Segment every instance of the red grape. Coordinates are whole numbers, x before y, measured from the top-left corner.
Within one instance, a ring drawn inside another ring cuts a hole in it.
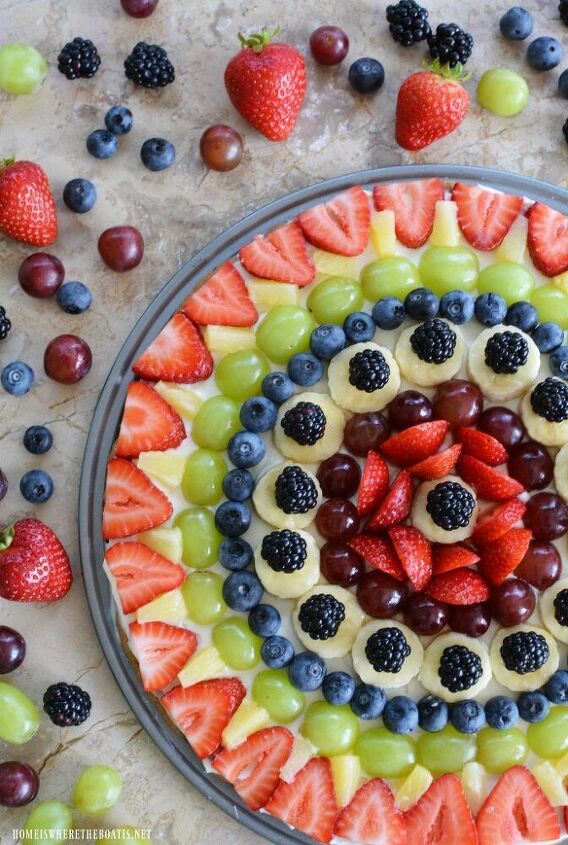
[[[223,124],[218,124],[210,127],[204,131],[200,139],[200,153],[205,164],[212,170],[224,172],[230,171],[237,167],[241,161],[243,152],[243,143],[241,134],[231,127]]]
[[[121,0],[121,4],[124,11],[130,16],[136,18],[144,18],[150,16],[155,10],[160,0]]]
[[[404,621],[413,631],[419,635],[426,636],[437,634],[445,627],[447,620],[447,606],[431,598],[424,593],[416,592],[408,597],[404,610]]]
[[[317,473],[317,477],[322,489],[323,494],[327,497],[340,497],[349,498],[357,491],[361,477],[361,468],[354,458],[344,453],[337,453],[321,463]]]
[[[44,368],[47,375],[54,380],[64,384],[72,384],[84,378],[90,370],[92,362],[92,355],[89,345],[81,338],[75,335],[65,334],[55,337],[47,346],[44,355]]]
[[[476,423],[483,409],[483,397],[479,388],[471,382],[461,379],[453,379],[438,386],[434,399],[434,408],[437,418],[446,420],[453,426],[470,426]]]
[[[525,580],[532,586],[539,590],[545,590],[559,579],[562,569],[561,555],[553,544],[536,540],[532,540],[525,556],[515,570],[515,574]]]
[[[375,412],[370,412],[359,414],[355,414],[347,421],[344,431],[344,439],[345,445],[353,455],[365,457],[370,450],[374,450],[390,436],[391,431],[389,423],[381,413]]]
[[[311,52],[315,60],[321,64],[328,65],[335,65],[344,60],[347,55],[349,48],[349,39],[345,32],[340,28],[333,26],[322,26],[312,32],[309,42]]]
[[[357,582],[365,571],[364,560],[346,544],[339,542],[327,542],[320,550],[320,558],[321,572],[328,582],[345,587],[349,587]]]
[[[421,423],[427,422],[433,419],[434,415],[434,407],[428,398],[419,392],[412,390],[407,390],[398,394],[391,402],[387,408],[390,422],[393,427],[398,430],[402,430]]]
[[[541,489],[549,485],[553,477],[554,463],[547,449],[536,441],[526,441],[518,444],[511,449],[508,462],[508,470],[510,475],[517,480],[528,490]]]
[[[360,605],[364,612],[375,618],[390,618],[402,610],[406,599],[406,586],[391,576],[378,570],[373,570],[362,575],[357,586],[357,597]]]
[[[98,239],[98,249],[102,259],[107,266],[114,271],[119,273],[128,271],[138,266],[142,260],[144,253],[144,242],[141,234],[138,229],[132,226],[118,226],[104,230]]]
[[[463,634],[470,637],[475,638],[479,637],[486,633],[490,625],[491,619],[490,609],[488,603],[484,602],[463,606],[450,606],[448,612],[448,622],[449,626],[454,632]]]
[[[523,518],[525,526],[531,530],[535,539],[549,541],[563,536],[568,530],[568,507],[562,498],[556,494],[547,492],[541,492],[532,496],[526,503],[526,511]]]
[[[316,515],[315,522],[317,529],[327,540],[343,540],[355,535],[359,529],[359,519],[355,505],[349,499],[331,498],[321,505]]]
[[[25,656],[26,650],[25,640],[21,634],[15,630],[7,626],[0,626],[0,674],[6,674],[15,670],[23,661]]]
[[[64,265],[58,258],[47,253],[36,253],[27,257],[20,266],[18,276],[19,282],[23,290],[29,295],[36,298],[46,298],[55,294],[63,282],[65,275]]]
[[[521,578],[513,577],[507,579],[500,585],[493,588],[490,600],[490,607],[492,615],[503,627],[510,627],[523,623],[530,617],[534,610],[536,601],[534,592],[528,583]]]
[[[508,408],[503,406],[494,406],[484,411],[479,420],[478,426],[480,430],[492,436],[500,442],[508,450],[522,441],[525,434],[525,427],[520,417]]]
[[[39,778],[37,772],[29,765],[15,761],[0,762],[0,805],[12,808],[23,806],[31,802],[37,795],[39,788]]]

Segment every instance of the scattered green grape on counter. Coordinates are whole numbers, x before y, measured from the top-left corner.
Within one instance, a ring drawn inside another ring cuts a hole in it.
[[[406,258],[399,256],[390,256],[372,262],[366,265],[361,272],[361,279],[362,287],[365,298],[373,303],[384,297],[393,296],[403,300],[409,292],[421,286],[420,274],[416,265]]]
[[[196,445],[202,448],[217,451],[224,451],[231,437],[241,429],[239,415],[240,407],[239,403],[227,397],[219,395],[208,398],[200,407],[192,423],[191,435]]]
[[[11,684],[0,680],[0,739],[12,744],[19,745],[28,742],[38,730],[40,723],[40,714],[34,703],[21,691]]]
[[[223,538],[216,528],[212,511],[202,507],[192,507],[178,513],[174,521],[174,527],[178,527],[182,530],[183,549],[182,560],[186,565],[196,569],[206,568],[214,564],[218,557],[218,550]]]
[[[533,290],[530,299],[531,303],[537,308],[539,314],[540,322],[555,322],[564,330],[568,329],[568,296],[564,291],[552,284],[545,284],[537,287]]]
[[[478,84],[477,91],[477,98],[481,106],[495,114],[506,117],[513,116],[523,111],[528,103],[529,97],[529,88],[525,79],[519,74],[509,68],[501,67],[494,67],[485,71]]]
[[[460,733],[452,725],[448,725],[436,733],[422,733],[417,740],[417,761],[431,772],[434,777],[447,773],[459,772],[467,762],[474,760],[476,756],[476,745],[475,736]]]
[[[281,669],[268,669],[258,673],[253,680],[252,689],[252,696],[255,702],[266,709],[272,720],[278,723],[286,724],[295,720],[302,712],[305,706],[305,698],[304,693],[297,689],[290,683],[287,672]]]
[[[271,361],[280,364],[285,364],[295,354],[308,351],[311,332],[316,327],[316,323],[312,315],[304,307],[293,305],[281,305],[273,308],[267,313],[258,327],[256,334],[257,345]]]
[[[496,293],[502,296],[508,305],[521,301],[529,299],[534,287],[534,278],[527,268],[522,265],[511,262],[497,262],[487,266],[480,271],[477,283],[478,293]]]
[[[35,93],[41,86],[47,75],[48,66],[45,60],[35,48],[23,43],[11,43],[0,47],[0,88],[12,94],[21,95]]]
[[[254,349],[244,349],[226,355],[217,363],[215,371],[215,380],[220,390],[224,395],[241,402],[260,393],[263,378],[270,372],[270,365],[263,353]]]
[[[213,629],[212,634],[213,643],[216,647],[225,663],[232,668],[238,670],[245,670],[253,668],[260,661],[260,649],[262,640],[251,632],[245,620],[239,617],[231,616],[217,623]]]
[[[99,815],[110,809],[119,799],[122,789],[122,777],[114,767],[98,764],[85,769],[76,781],[73,792],[73,804],[80,812],[90,815]]]
[[[216,573],[205,571],[196,571],[187,576],[181,587],[182,594],[186,605],[188,615],[192,621],[202,625],[209,625],[220,620],[226,611],[227,607],[222,595],[223,578]]]
[[[477,736],[477,759],[487,771],[493,774],[499,774],[515,765],[522,765],[526,759],[528,752],[527,738],[524,732],[515,727],[503,730],[499,730],[489,727],[484,727]]]
[[[59,801],[52,800],[39,803],[32,810],[28,816],[23,829],[33,834],[29,841],[35,841],[40,842],[44,845],[58,845],[65,841],[64,832],[71,829],[73,821],[71,808]]]
[[[358,719],[348,705],[336,706],[323,701],[315,701],[308,706],[301,730],[302,734],[317,748],[320,755],[333,756],[344,754],[351,750],[357,739],[359,733]]]
[[[409,736],[396,735],[384,727],[376,727],[363,732],[359,737],[355,746],[355,751],[359,756],[363,770],[371,777],[390,778],[396,778],[405,777],[410,774],[416,763],[416,747],[414,742]]]
[[[342,325],[348,315],[355,311],[361,310],[364,304],[364,296],[361,286],[355,280],[337,276],[331,276],[313,286],[308,296],[307,303],[308,307],[318,322],[324,324],[328,323]]]
[[[429,289],[440,297],[453,290],[473,291],[475,289],[479,270],[477,254],[470,247],[431,246],[422,253],[419,264],[419,270],[423,286]]]
[[[223,457],[215,451],[204,449],[197,449],[187,457],[182,483],[182,491],[185,498],[189,503],[199,505],[213,505],[218,503],[222,496],[222,482],[227,470],[227,464]]]
[[[553,706],[545,719],[540,722],[528,725],[527,738],[530,750],[543,759],[552,759],[559,758],[568,751],[568,706]]]

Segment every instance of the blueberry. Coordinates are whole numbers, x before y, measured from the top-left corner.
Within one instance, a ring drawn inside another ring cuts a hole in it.
[[[373,319],[379,328],[386,330],[393,330],[401,326],[405,319],[406,314],[403,302],[397,298],[390,296],[379,300],[374,306],[372,312]]]
[[[288,667],[288,677],[293,686],[302,691],[309,692],[320,688],[325,677],[326,673],[326,665],[324,660],[315,653],[309,651],[305,651],[295,655]]]
[[[525,332],[530,334],[536,326],[538,322],[538,313],[536,308],[528,302],[524,301],[518,301],[509,306],[504,322],[507,325],[511,325]]]
[[[248,623],[252,632],[257,635],[266,638],[275,635],[279,629],[281,622],[281,616],[278,610],[271,605],[265,604],[259,604],[250,611],[248,618]]]
[[[142,162],[147,169],[155,172],[167,169],[173,165],[175,161],[176,153],[174,145],[165,139],[159,138],[152,138],[145,141],[141,148],[140,154]]]
[[[406,734],[410,733],[418,727],[418,708],[414,701],[406,696],[400,695],[392,698],[386,703],[382,716],[384,725],[392,732],[398,734]]]
[[[453,290],[443,295],[440,301],[440,316],[458,325],[461,325],[471,320],[474,314],[474,301],[471,295],[463,291],[457,290]]]
[[[512,8],[501,17],[500,22],[500,31],[504,38],[515,41],[524,40],[531,34],[533,26],[533,19],[530,13],[526,9],[517,6]]]
[[[472,699],[465,699],[452,705],[450,709],[450,722],[459,732],[467,734],[477,733],[485,724],[485,714],[482,705]]]
[[[54,484],[50,475],[44,471],[35,469],[27,472],[22,476],[20,483],[20,491],[23,497],[29,502],[33,504],[41,504],[45,502],[52,496],[54,489]]]
[[[49,451],[53,443],[53,437],[49,429],[41,425],[35,425],[26,429],[23,438],[23,445],[31,454],[43,454]]]
[[[323,366],[319,358],[310,353],[300,353],[292,356],[287,367],[289,377],[293,382],[302,387],[311,386],[315,385],[323,376]]]
[[[356,688],[350,702],[351,709],[358,717],[364,720],[369,720],[378,718],[382,713],[384,709],[386,701],[386,697],[382,688],[361,682]]]
[[[310,349],[314,355],[323,360],[330,360],[343,349],[346,343],[346,338],[344,330],[339,326],[331,324],[322,324],[313,330],[310,339]]]
[[[280,669],[289,665],[292,661],[294,657],[294,650],[291,642],[283,636],[270,636],[262,643],[260,652],[262,659],[266,666],[273,669]]]
[[[554,704],[566,704],[568,701],[568,671],[562,670],[558,670],[552,675],[543,688],[543,691],[547,698]]]
[[[522,692],[517,700],[517,705],[520,717],[526,722],[531,723],[536,723],[541,721],[547,716],[550,709],[550,702],[542,692],[536,691]]]
[[[531,42],[527,50],[527,59],[528,63],[534,70],[541,71],[547,71],[552,69],[558,65],[563,59],[563,50],[562,46],[558,40],[552,37],[542,36]]]
[[[247,570],[232,572],[225,580],[223,584],[222,594],[226,604],[231,609],[238,612],[248,612],[258,605],[262,598],[264,590],[262,585],[258,577],[255,573]]]
[[[361,94],[368,94],[376,92],[382,87],[385,78],[385,74],[383,66],[378,60],[368,57],[362,57],[353,62],[349,68],[348,77],[350,84],[355,91]]]
[[[0,375],[0,382],[3,388],[10,394],[16,396],[21,396],[28,392],[31,388],[35,380],[34,371],[28,365],[21,361],[16,361],[6,365],[3,369]]]
[[[514,726],[518,720],[519,714],[517,703],[507,696],[502,695],[498,695],[489,699],[485,705],[485,715],[487,723],[490,727],[498,730],[502,730],[510,728]]]
[[[240,468],[249,468],[254,466],[261,462],[264,458],[266,453],[266,447],[264,442],[259,435],[252,432],[244,431],[233,435],[229,441],[227,449],[229,458],[234,465]]]
[[[240,536],[236,538],[226,538],[220,545],[218,554],[221,565],[226,569],[233,571],[241,570],[247,567],[252,561],[254,557],[254,553],[250,544]]]
[[[293,383],[286,373],[280,371],[276,371],[268,374],[263,380],[261,387],[263,395],[278,405],[286,401],[293,395],[294,389]]]
[[[325,700],[331,705],[338,706],[348,704],[351,700],[355,691],[355,682],[351,676],[347,673],[342,671],[335,671],[325,676],[322,686],[322,693]]]
[[[567,379],[568,381],[568,346],[561,346],[552,352],[549,358],[549,366],[552,374],[560,378]]]
[[[129,133],[133,126],[133,116],[131,111],[127,108],[123,106],[112,106],[107,112],[105,116],[105,124],[107,129],[115,135],[121,135]]]
[[[404,301],[405,308],[409,318],[419,321],[427,320],[435,317],[438,313],[440,303],[438,297],[432,292],[425,288],[418,288],[408,293]]]
[[[96,158],[101,159],[107,159],[115,155],[118,150],[118,143],[117,136],[111,132],[105,129],[92,131],[88,137],[86,143],[87,149],[90,154]]]
[[[353,312],[344,320],[343,329],[348,340],[353,343],[357,343],[370,341],[374,336],[376,330],[376,326],[375,322],[371,316],[365,312]]]
[[[92,302],[92,295],[88,287],[80,281],[72,281],[62,285],[58,290],[56,295],[56,299],[59,306],[64,312],[74,315],[82,313],[88,309]]]
[[[251,520],[251,512],[249,507],[245,503],[228,501],[220,504],[215,513],[215,525],[218,531],[225,536],[232,539],[240,536],[246,532],[250,526]]]
[[[564,340],[564,332],[558,324],[551,322],[545,322],[540,324],[532,331],[531,336],[541,353],[549,353],[560,347]]]
[[[223,492],[226,497],[232,501],[243,502],[250,498],[255,488],[255,480],[251,473],[245,469],[236,468],[231,470],[224,476],[222,484]]]
[[[492,327],[501,323],[504,321],[507,313],[507,305],[503,297],[495,293],[492,292],[479,295],[475,300],[474,311],[476,319],[485,326]]]
[[[568,99],[568,69],[565,69],[560,75],[558,82],[558,89],[559,95],[563,98]]]
[[[277,417],[277,408],[273,401],[263,396],[248,398],[241,406],[240,415],[240,421],[244,428],[254,433],[259,433],[268,431],[275,425]]]
[[[65,185],[63,193],[63,200],[66,206],[72,211],[79,214],[85,213],[91,210],[96,202],[97,196],[96,188],[92,182],[83,178],[76,178],[71,180]]]
[[[425,731],[430,732],[437,732],[443,729],[446,725],[448,721],[448,706],[443,700],[433,695],[426,695],[418,701],[418,719],[420,728]]]

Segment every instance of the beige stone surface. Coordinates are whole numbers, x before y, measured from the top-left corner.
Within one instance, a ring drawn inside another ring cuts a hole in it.
[[[39,703],[46,685],[61,680],[79,682],[93,695],[93,715],[82,728],[60,731],[44,717],[39,735],[22,749],[0,745],[0,758],[18,757],[36,766],[42,775],[40,798],[69,800],[73,781],[83,767],[98,761],[116,764],[124,776],[124,796],[107,818],[113,823],[130,823],[153,829],[153,842],[169,845],[214,845],[224,840],[239,845],[261,841],[207,802],[181,778],[149,740],[128,709],[107,668],[92,627],[82,587],[77,549],[77,489],[83,449],[93,409],[106,372],[131,326],[170,275],[197,249],[228,225],[270,199],[329,176],[372,166],[414,162],[470,163],[508,169],[565,184],[568,157],[560,129],[568,109],[555,93],[558,73],[536,74],[525,68],[523,44],[506,44],[498,35],[497,20],[508,4],[429,1],[433,22],[457,20],[477,38],[470,91],[486,66],[501,64],[522,70],[530,83],[531,97],[527,111],[513,119],[496,118],[473,105],[469,116],[457,133],[415,156],[404,152],[393,141],[395,97],[402,78],[421,62],[423,48],[403,52],[390,41],[384,19],[385,2],[361,0],[282,0],[277,6],[267,0],[161,0],[156,14],[144,22],[126,17],[115,0],[0,0],[0,42],[25,41],[34,44],[50,62],[49,78],[36,96],[14,98],[0,92],[0,152],[41,162],[51,179],[60,210],[60,236],[52,250],[65,262],[68,280],[81,279],[92,288],[95,303],[86,316],[65,316],[53,302],[30,299],[18,288],[17,266],[31,250],[0,238],[0,300],[13,320],[14,330],[0,349],[0,365],[21,357],[34,367],[38,382],[25,398],[0,395],[0,464],[11,482],[9,495],[0,505],[0,522],[32,512],[54,527],[70,551],[76,580],[70,596],[54,606],[20,606],[0,601],[0,620],[18,628],[28,639],[28,657],[11,679]],[[371,54],[383,60],[387,76],[383,91],[369,99],[352,95],[346,80],[346,68],[321,69],[308,60],[309,92],[295,134],[286,144],[272,144],[250,129],[233,111],[223,88],[223,67],[237,47],[236,31],[280,22],[286,39],[305,50],[311,30],[328,22],[344,26],[351,39],[350,58]],[[56,385],[43,374],[42,355],[49,338],[64,332],[80,333],[91,345],[95,357],[91,374],[74,388]],[[136,91],[123,75],[122,60],[139,39],[166,46],[178,72],[175,84],[160,92]],[[146,240],[146,255],[141,267],[122,277],[107,271],[97,255],[96,241],[103,228],[120,224],[137,224]],[[229,175],[209,173],[199,160],[198,139],[205,126],[227,121],[244,133],[246,152],[241,166]],[[119,155],[108,161],[96,161],[85,152],[86,134],[102,125],[107,107],[124,102],[134,111],[135,129],[121,141]],[[54,67],[59,47],[77,34],[95,40],[104,61],[94,80],[69,82]],[[54,477],[57,491],[49,503],[34,510],[19,496],[18,481],[25,469],[44,466]],[[63,208],[60,198],[65,181],[81,175],[95,181],[100,199],[91,214],[75,216]],[[176,143],[177,166],[161,175],[143,170],[138,155],[142,141],[161,134]],[[26,425],[48,423],[56,439],[52,451],[40,459],[26,453],[20,441]],[[534,0],[535,34],[556,34],[566,45],[568,33],[555,18],[555,3]],[[24,820],[25,811],[0,812],[0,843],[12,843],[11,828]]]

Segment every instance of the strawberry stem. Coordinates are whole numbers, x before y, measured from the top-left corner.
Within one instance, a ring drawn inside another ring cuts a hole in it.
[[[433,73],[451,81],[460,82],[467,81],[472,75],[472,71],[467,69],[467,72],[461,63],[457,63],[453,68],[450,68],[449,64],[441,64],[438,58],[437,58],[431,63],[423,61],[421,65]]]
[[[12,157],[8,157],[6,158],[0,157],[0,170],[12,164],[16,161],[16,159],[15,155],[10,156]]]
[[[268,27],[264,27],[260,33],[254,33],[246,37],[239,33],[238,36],[242,47],[246,48],[250,47],[255,53],[261,53],[264,47],[271,42],[276,35],[280,32],[280,27],[278,24],[275,29],[271,31]]]
[[[14,525],[12,525],[0,530],[0,551],[6,551],[12,543],[15,535],[15,530]]]

